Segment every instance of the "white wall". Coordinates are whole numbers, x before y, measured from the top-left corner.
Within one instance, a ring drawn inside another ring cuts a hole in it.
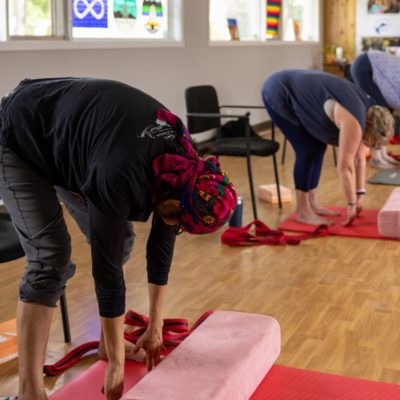
[[[361,41],[363,37],[400,37],[400,14],[368,14],[368,0],[357,0],[357,4],[356,13],[357,17],[356,22],[356,49],[357,53],[361,53]],[[376,29],[376,28],[382,25],[384,24],[383,28],[379,29],[379,34]]]
[[[149,48],[78,50],[0,51],[0,95],[8,92],[23,78],[66,76],[94,76],[121,80],[152,95],[183,118],[185,114],[184,91],[187,86],[199,84],[211,84],[216,86],[222,104],[262,104],[260,94],[262,83],[272,72],[286,68],[319,68],[321,64],[321,44],[301,44],[267,45],[210,47],[208,41],[208,0],[183,0],[184,8],[183,47],[173,48]],[[252,113],[252,123],[260,122],[267,119],[264,112]]]

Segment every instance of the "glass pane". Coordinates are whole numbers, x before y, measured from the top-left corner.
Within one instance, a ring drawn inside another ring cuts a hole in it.
[[[51,0],[8,0],[9,36],[52,36],[52,19]]]
[[[281,29],[282,25],[281,21],[282,17],[282,0],[267,0],[266,3],[266,39],[281,39]]]
[[[283,40],[292,40],[315,41],[319,40],[319,0],[285,0],[283,3]]]
[[[133,38],[152,39],[164,39],[169,37],[168,22],[168,8],[173,1],[163,0],[72,0],[72,34],[73,38],[116,38],[129,39]]]
[[[209,20],[210,26],[210,40],[259,40],[261,31],[260,6],[260,0],[210,0]]]

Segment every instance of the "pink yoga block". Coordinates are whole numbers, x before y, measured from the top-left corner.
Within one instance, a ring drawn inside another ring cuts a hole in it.
[[[379,211],[378,218],[378,230],[380,235],[395,238],[400,239],[400,188],[395,188],[386,202],[383,208]]]
[[[264,184],[258,186],[257,190],[257,194],[258,198],[265,201],[273,204],[277,204],[279,202],[276,184]],[[279,185],[280,189],[281,199],[282,202],[292,202],[292,194],[290,189],[283,186]]]
[[[248,400],[278,357],[280,352],[280,326],[274,318],[268,316],[228,311],[216,311],[209,317],[188,337],[162,361],[159,365],[123,396],[123,400]]]

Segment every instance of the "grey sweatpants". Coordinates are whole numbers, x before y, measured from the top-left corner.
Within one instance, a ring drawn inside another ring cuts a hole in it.
[[[55,187],[48,181],[37,174],[15,154],[9,149],[0,145],[0,196],[11,216],[26,255],[27,263],[24,275],[20,284],[20,300],[26,302],[33,302],[48,306],[53,308],[63,292],[68,279],[72,277],[75,271],[75,264],[70,260],[71,254],[71,240],[63,217],[63,213],[59,200],[63,202],[90,244],[89,221],[87,203],[72,193],[60,187]],[[124,263],[128,260],[134,244],[134,234],[132,222],[127,222],[128,226],[123,255]]]

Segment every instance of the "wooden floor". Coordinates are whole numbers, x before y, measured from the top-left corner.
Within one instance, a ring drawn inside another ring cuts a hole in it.
[[[206,309],[243,311],[271,315],[279,321],[282,329],[282,349],[278,364],[400,384],[400,242],[393,241],[332,237],[309,240],[298,246],[276,247],[232,248],[221,245],[219,240],[220,232],[205,236],[192,236],[185,234],[178,238],[170,279],[165,312],[166,316],[188,318],[192,324]],[[48,352],[48,361],[56,360],[72,347],[97,338],[99,333],[99,323],[91,273],[89,249],[74,223],[66,212],[66,216],[73,242],[73,258],[78,267],[77,272],[68,285],[68,298],[73,340],[71,345],[64,345],[59,310],[55,312]],[[148,306],[146,280],[145,246],[149,225],[136,223],[137,241],[134,254],[126,267],[127,303],[130,308],[146,315]],[[23,272],[24,262],[20,260],[0,266],[0,323],[15,317],[18,281]],[[331,149],[327,150],[320,188],[320,197],[323,203],[341,206],[345,203],[333,163]],[[239,192],[244,198],[245,222],[252,219],[245,163],[243,159],[221,158],[221,162],[229,173]],[[15,395],[17,390],[17,361],[12,361],[0,366],[0,395]],[[278,207],[259,202],[259,217],[272,227],[276,227],[294,208],[294,203],[286,204],[281,212]],[[273,183],[272,158],[253,158],[255,184]],[[393,187],[367,185],[366,207],[381,208]],[[45,378],[49,394],[61,387],[94,361],[96,357],[89,357],[86,362],[57,378]],[[294,153],[289,149],[285,165],[280,167],[281,183],[293,189],[292,170]],[[377,171],[368,169],[368,177]]]

